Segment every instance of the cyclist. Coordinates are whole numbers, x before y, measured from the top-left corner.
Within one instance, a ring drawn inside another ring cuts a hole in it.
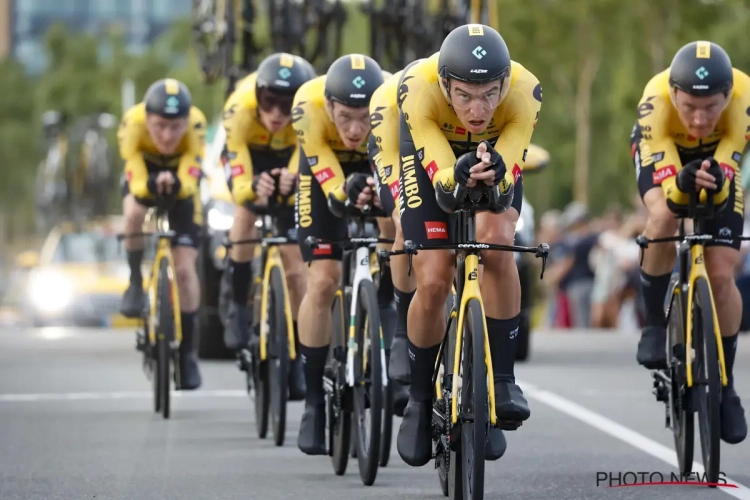
[[[299,159],[297,138],[291,124],[292,100],[301,85],[316,76],[312,67],[305,59],[285,53],[275,53],[263,60],[256,71],[245,78],[227,100],[223,116],[223,125],[226,132],[226,145],[223,152],[228,184],[236,205],[234,220],[229,233],[230,240],[239,241],[256,237],[255,214],[246,205],[253,204],[265,205],[275,188],[275,178],[278,178],[281,195],[293,195]],[[259,339],[259,331],[251,339],[248,330],[252,315],[247,307],[254,245],[237,245],[230,248],[230,269],[232,293],[229,316],[231,320],[224,337],[228,348],[240,351]],[[297,339],[297,313],[305,288],[304,265],[298,248],[294,246],[279,247],[285,269],[296,338]],[[301,357],[297,357],[290,370],[290,400],[302,400],[305,390],[301,362]],[[294,196],[289,196],[289,210],[278,214],[280,232],[288,234],[294,228]],[[239,355],[241,369],[248,370],[246,361],[250,357]]]
[[[390,77],[374,93],[370,102],[370,118],[371,132],[368,144],[369,155],[376,173],[377,193],[385,211],[390,214],[395,226],[394,251],[403,248],[403,237],[398,209],[399,179],[399,124],[398,89],[402,74],[412,66],[425,59],[420,59]],[[409,384],[409,365],[406,341],[407,332],[406,323],[408,309],[416,286],[415,276],[408,273],[408,256],[395,256],[390,259],[389,272],[392,278],[394,296],[397,315],[393,340],[386,352],[388,367],[388,375],[394,386],[394,411],[399,416],[403,416],[403,411],[408,401],[408,389],[400,383]]]
[[[341,240],[347,237],[347,226],[344,219],[338,217],[348,197],[359,208],[358,197],[372,193],[375,184],[368,158],[367,144],[370,132],[369,105],[372,94],[384,82],[384,74],[377,62],[363,54],[344,55],[332,63],[327,73],[303,85],[294,99],[293,122],[301,145],[298,186],[295,214],[299,241],[303,258],[309,265],[307,272],[307,291],[300,307],[300,350],[303,356],[306,385],[305,407],[298,437],[298,448],[308,455],[328,454],[325,439],[325,415],[323,377],[329,349],[332,320],[331,308],[340,279],[342,253],[340,248],[325,244],[313,251],[303,243],[308,236],[329,240]],[[378,219],[381,235],[388,232],[383,219]],[[384,274],[380,287],[389,289],[388,279]],[[394,294],[388,289],[387,303],[389,307]],[[391,317],[396,315],[386,314],[380,317]],[[379,300],[382,309],[386,305]]]
[[[193,105],[190,92],[182,82],[169,78],[157,81],[149,87],[142,102],[134,106],[123,116],[118,132],[120,154],[125,162],[122,190],[126,233],[141,232],[147,208],[154,205],[156,197],[175,197],[175,202],[168,215],[170,228],[177,233],[173,243],[173,256],[176,271],[181,310],[182,340],[180,347],[180,358],[183,389],[196,389],[202,384],[198,364],[196,330],[194,322],[200,299],[200,293],[196,262],[202,216],[198,188],[201,160],[205,148],[206,119],[203,113]],[[140,317],[144,306],[143,278],[141,271],[144,243],[143,238],[128,238],[125,242],[130,273],[130,283],[124,295],[121,307],[122,314],[128,317]]]
[[[683,213],[689,201],[687,193],[700,187],[712,192],[718,211],[709,225],[709,230],[715,239],[706,243],[705,257],[718,316],[729,383],[722,396],[721,411],[722,439],[729,443],[739,443],[746,437],[747,427],[740,399],[735,390],[732,372],[742,311],[742,301],[734,280],[734,271],[739,261],[740,241],[730,239],[742,234],[744,215],[743,196],[738,164],[750,133],[750,77],[733,67],[729,57],[719,45],[704,40],[686,44],[676,53],[670,67],[652,78],[646,86],[638,108],[638,119],[632,131],[630,140],[639,191],[648,213],[645,235],[650,238],[673,236],[679,227],[674,213]],[[649,369],[666,368],[666,322],[663,306],[676,256],[674,244],[651,245],[645,253],[641,271],[641,281],[646,309],[646,320],[637,351],[637,362]]]
[[[501,35],[489,26],[471,24],[458,27],[446,37],[438,53],[408,69],[402,77],[398,99],[402,116],[400,126],[400,182],[399,207],[403,237],[419,245],[446,242],[449,238],[449,215],[456,203],[454,196],[457,183],[470,188],[481,182],[490,187],[501,214],[477,213],[477,240],[484,242],[512,245],[522,202],[522,168],[541,105],[542,89],[536,77],[510,58],[508,49]],[[448,250],[421,252],[412,259],[418,287],[408,309],[408,343],[411,375],[410,396],[398,434],[397,447],[402,460],[413,466],[422,466],[431,459],[432,374],[445,327],[444,307],[455,275],[455,255]],[[513,430],[531,415],[520,387],[515,384],[514,363],[520,316],[520,281],[512,253],[486,251],[481,254],[484,270],[482,287],[494,380],[497,420],[504,429]],[[507,446],[501,429],[492,428],[485,452],[489,460],[500,458]]]

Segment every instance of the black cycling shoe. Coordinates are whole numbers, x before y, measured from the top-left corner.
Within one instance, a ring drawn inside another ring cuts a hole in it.
[[[487,437],[485,452],[485,459],[491,461],[497,460],[503,456],[507,448],[507,442],[503,432],[501,429],[494,427],[490,427]]]
[[[744,411],[739,397],[734,388],[723,388],[722,399],[720,410],[721,420],[721,439],[729,444],[737,444],[743,441],[747,435],[747,424]]]
[[[288,383],[289,385],[289,401],[300,401],[305,399],[306,385],[302,363],[302,357],[298,348],[295,360],[291,361]]]
[[[237,350],[247,345],[250,340],[250,328],[252,321],[252,314],[249,307],[232,302],[229,307],[228,318],[228,322],[224,330],[224,339],[226,347],[231,350]]]
[[[432,437],[431,433],[433,405],[432,400],[420,401],[409,399],[397,437],[397,450],[404,462],[411,466],[417,467],[424,466],[432,459]]]
[[[142,317],[145,305],[145,295],[142,286],[133,284],[131,283],[128,287],[123,296],[120,308],[120,313],[124,316],[130,318],[138,318]]]
[[[393,391],[393,414],[399,417],[403,417],[405,409],[409,399],[409,392],[408,385],[403,385],[397,381],[391,380]]]
[[[504,430],[516,430],[522,423],[530,417],[530,409],[521,389],[514,381],[502,378],[496,378],[494,381],[496,417],[500,428]]]
[[[638,344],[637,357],[637,362],[648,369],[654,370],[659,369],[663,369],[667,367],[666,354],[666,329],[662,327],[647,326],[643,329],[641,337]]]
[[[191,348],[191,346],[183,342],[180,346],[180,372],[181,390],[194,390],[199,388],[202,383],[202,379],[199,367],[198,355],[197,350]]]
[[[308,455],[324,455],[328,454],[325,437],[326,423],[326,415],[325,404],[316,405],[306,404],[305,409],[303,413],[298,436],[298,446],[301,451]]]
[[[410,362],[408,352],[408,342],[406,337],[394,336],[391,347],[390,360],[388,368],[388,375],[389,379],[394,380],[406,385],[411,384]]]

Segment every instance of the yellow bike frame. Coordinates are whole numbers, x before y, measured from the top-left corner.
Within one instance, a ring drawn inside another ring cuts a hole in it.
[[[273,268],[276,267],[280,269],[282,278],[281,280],[285,298],[284,309],[287,327],[289,351],[289,356],[291,360],[296,360],[296,353],[292,314],[285,273],[281,256],[278,246],[272,245],[268,248],[262,281],[261,285],[262,289],[260,325],[260,360],[264,362],[267,358],[267,337],[269,332],[268,309],[268,295],[270,288],[270,278]],[[256,244],[255,251],[256,258],[262,254],[262,247]]]
[[[172,301],[175,329],[175,339],[179,344],[182,340],[182,331],[179,294],[176,282],[174,262],[171,250],[171,240],[165,236],[160,236],[158,240],[156,252],[152,266],[151,277],[149,284],[149,298],[150,318],[154,318],[157,314],[156,307],[156,297],[158,292],[160,264],[162,259],[166,258],[168,263],[168,270],[167,275],[169,283]],[[154,321],[149,321],[149,340],[152,344],[156,342],[156,333]],[[165,229],[159,219],[157,219],[157,227],[160,232]]]
[[[713,294],[704,261],[704,245],[700,242],[695,242],[690,249],[692,264],[688,280],[689,287],[687,307],[684,313],[687,318],[686,325],[686,337],[685,346],[687,373],[687,387],[693,387],[693,380],[691,358],[692,334],[692,309],[695,284],[698,278],[704,278],[709,285],[709,291],[712,308],[714,331],[716,339],[721,374],[722,386],[727,386],[727,381],[722,339]],[[675,287],[675,294],[683,292]]]
[[[459,305],[458,320],[456,326],[456,340],[453,369],[451,408],[451,423],[456,425],[458,416],[457,402],[458,398],[458,375],[462,351],[463,321],[469,300],[476,299],[480,304],[482,311],[485,336],[484,337],[485,361],[487,370],[490,423],[494,426],[497,420],[494,393],[494,379],[490,354],[490,349],[483,303],[478,278],[470,279],[471,272],[478,276],[479,264],[479,256],[475,254],[468,254],[465,259],[465,272],[463,289]]]

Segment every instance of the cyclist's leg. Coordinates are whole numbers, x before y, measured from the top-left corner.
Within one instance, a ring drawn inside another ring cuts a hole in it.
[[[521,286],[513,252],[483,251],[481,255],[484,268],[484,274],[481,284],[494,378],[495,401],[498,420],[523,421],[529,418],[530,412],[527,402],[521,390],[515,383],[514,368],[517,340],[520,322]],[[522,208],[523,192],[523,178],[519,177],[515,187],[515,193],[511,208],[503,214],[477,213],[477,241],[501,245],[512,245],[514,241],[515,229]]]
[[[169,221],[170,227],[175,233],[172,249],[178,288],[180,307],[182,331],[182,340],[179,347],[180,353],[181,387],[186,390],[197,389],[201,384],[201,377],[198,365],[198,349],[199,341],[197,337],[198,331],[196,327],[196,315],[200,302],[200,284],[197,272],[196,263],[200,241],[200,233],[203,220],[201,201],[197,191],[193,196],[177,201],[169,214]]]
[[[431,434],[433,386],[432,377],[440,343],[445,333],[445,303],[450,291],[455,269],[454,254],[449,250],[420,251],[412,260],[417,283],[417,290],[410,304],[407,320],[408,330],[408,344],[411,374],[410,396],[398,434],[397,447],[399,454],[406,463],[413,466],[423,466],[431,459],[432,445]],[[400,153],[401,157],[399,207],[404,238],[418,244],[448,243],[448,215],[437,205],[433,188],[428,176],[422,165],[407,128],[402,117],[400,129]]]
[[[739,250],[741,241],[728,239],[738,236],[743,233],[744,211],[744,199],[741,186],[737,184],[734,178],[730,187],[730,195],[725,208],[709,223],[708,228],[715,239],[706,244],[705,257],[715,306],[721,332],[728,383],[724,389],[721,401],[721,435],[723,440],[731,444],[742,442],[747,437],[747,425],[742,405],[734,386],[733,368],[737,346],[738,334],[742,316],[742,300],[734,278],[734,271],[739,263],[740,257]]]
[[[306,385],[305,406],[298,437],[298,447],[306,454],[319,455],[328,453],[325,438],[325,392],[323,386],[323,377],[331,340],[332,322],[331,309],[340,278],[342,251],[332,245],[322,245],[313,251],[304,242],[309,235],[326,240],[340,240],[347,236],[346,220],[337,218],[329,211],[324,193],[312,173],[306,157],[300,152],[299,181],[296,199],[295,214],[298,241],[304,262],[311,264],[307,269],[307,288],[298,312],[299,318],[300,351],[303,357],[303,366]]]
[[[306,389],[299,340],[298,316],[300,304],[305,294],[306,288],[306,267],[298,246],[286,245],[279,248],[285,271],[289,298],[293,320],[296,356],[289,373],[290,399],[294,401],[304,399]],[[296,239],[294,213],[279,215],[278,222],[280,233]]]
[[[254,254],[254,245],[248,244],[243,244],[230,247],[230,257],[227,271],[231,274],[227,282],[231,284],[232,294],[232,299],[229,306],[228,321],[224,334],[224,340],[227,347],[238,354],[250,345],[251,337],[248,326],[251,320],[251,313],[247,305],[252,274],[251,264]],[[229,241],[239,241],[256,238],[257,232],[255,224],[256,220],[255,214],[244,205],[250,202],[249,196],[252,192],[253,170],[263,165],[250,151],[250,156],[253,168],[241,169],[237,172],[231,172],[227,177],[227,185],[235,204],[235,215],[229,233]],[[228,153],[226,147],[221,152],[222,157],[226,157]],[[238,356],[241,361],[246,358]],[[241,365],[243,370],[248,367]]]
[[[130,278],[129,285],[124,294],[119,311],[125,316],[134,318],[141,317],[144,307],[145,295],[143,289],[143,278],[141,266],[144,252],[145,242],[145,237],[132,237],[124,240],[128,263],[130,270]],[[141,233],[147,210],[152,201],[137,198],[129,192],[129,184],[123,179],[122,187],[123,205],[123,211],[125,222],[125,234]]]
[[[676,257],[675,243],[649,244],[643,255],[643,262],[641,266],[641,288],[645,305],[645,325],[638,346],[637,359],[638,363],[650,369],[665,367],[666,361],[666,354],[665,350],[666,338],[664,303]],[[636,177],[640,195],[648,212],[648,217],[644,234],[648,238],[668,237],[675,234],[680,223],[667,206],[661,185],[654,182],[654,167],[650,152],[645,155],[645,164],[643,163],[640,145],[642,138],[640,127],[636,123],[631,134],[631,150],[636,171]]]

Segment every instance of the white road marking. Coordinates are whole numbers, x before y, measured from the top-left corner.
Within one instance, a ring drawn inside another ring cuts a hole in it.
[[[153,397],[153,392],[149,391],[141,392],[90,392],[68,393],[41,393],[19,394],[0,394],[0,402],[29,402],[52,401],[100,400],[133,399],[145,399]],[[233,398],[248,397],[247,391],[242,390],[211,390],[207,391],[172,391],[171,396],[177,398]]]
[[[678,467],[676,452],[672,449],[659,443],[608,418],[554,393],[539,388],[526,382],[517,381],[528,397],[559,411],[626,443],[676,468]],[[725,477],[727,484],[734,484],[738,488],[715,488],[737,498],[743,500],[750,500],[750,488],[739,483],[729,477]],[[693,462],[693,472],[705,473],[705,469],[701,463]],[[696,451],[700,454],[699,436],[696,434]],[[722,446],[726,445],[722,441]]]

